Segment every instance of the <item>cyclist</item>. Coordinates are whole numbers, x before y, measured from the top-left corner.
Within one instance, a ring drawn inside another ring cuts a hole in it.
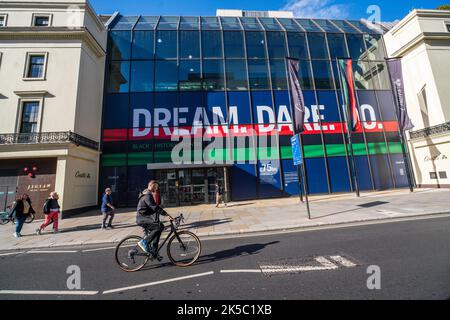
[[[157,181],[151,180],[148,185],[148,189],[146,189],[140,194],[137,209],[137,214],[136,223],[146,231],[146,237],[138,243],[139,247],[145,252],[151,256],[151,258],[161,261],[162,257],[157,254],[160,236],[164,229],[164,225],[160,221],[160,215],[168,216],[170,220],[174,220],[167,212],[160,207],[159,192],[159,185]]]

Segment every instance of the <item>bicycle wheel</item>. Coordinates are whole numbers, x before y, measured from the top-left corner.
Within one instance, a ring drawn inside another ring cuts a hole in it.
[[[35,218],[35,215],[31,213],[27,215],[25,222],[26,223],[28,224],[33,222]]]
[[[6,217],[2,217],[1,219],[0,217],[0,225],[5,225],[10,222],[10,219]]]
[[[200,240],[196,235],[191,232],[187,231],[180,231],[182,232],[177,232],[178,238],[176,234],[171,237],[168,243],[167,248],[167,253],[169,258],[174,265],[181,267],[186,267],[192,265],[199,258],[201,251],[201,244]]]
[[[135,272],[140,270],[145,266],[149,259],[149,255],[144,252],[137,244],[144,238],[137,236],[129,236],[121,241],[116,248],[115,254],[115,258],[117,263],[121,269],[127,272]]]

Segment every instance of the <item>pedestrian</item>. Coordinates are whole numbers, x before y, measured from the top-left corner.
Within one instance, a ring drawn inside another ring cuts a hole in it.
[[[14,202],[13,207],[10,212],[8,217],[11,219],[15,214],[16,225],[16,229],[14,235],[15,239],[21,237],[21,231],[26,220],[29,214],[34,214],[35,212],[31,205],[31,198],[26,194],[24,194]]]
[[[103,220],[101,228],[101,230],[104,230],[108,228],[113,229],[112,221],[114,217],[114,212],[115,208],[113,204],[112,191],[110,188],[106,188],[104,194],[102,198],[101,211],[103,216]],[[109,216],[109,221],[107,225],[106,223],[106,222]]]
[[[58,227],[58,222],[60,210],[60,207],[58,201],[59,197],[58,192],[54,191],[50,193],[50,197],[46,200],[43,207],[43,211],[45,215],[45,220],[43,224],[37,229],[36,230],[36,235],[40,235],[45,228],[53,222],[53,227],[54,233],[58,233],[59,232]]]
[[[223,186],[218,183],[220,182],[216,182],[215,186],[216,200],[216,208],[218,208],[221,202],[223,202],[225,206],[226,208],[227,206],[227,204],[225,200],[224,194],[224,190]]]
[[[159,197],[159,184],[153,180],[148,183],[148,189],[145,190],[140,194],[137,209],[137,216],[136,220],[137,224],[143,228],[145,233],[145,238],[138,243],[139,247],[145,252],[150,255],[151,258],[161,261],[162,257],[158,255],[158,247],[161,234],[164,229],[164,225],[160,222],[160,215],[168,216],[170,220],[174,219],[156,203],[155,197]]]

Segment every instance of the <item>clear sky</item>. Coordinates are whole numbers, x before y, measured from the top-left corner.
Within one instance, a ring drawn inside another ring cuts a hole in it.
[[[368,7],[375,4],[379,6],[381,10],[381,21],[392,21],[403,18],[410,11],[415,8],[435,9],[439,5],[450,3],[450,0],[383,0],[379,1],[369,0],[348,1],[342,0],[89,0],[98,14],[108,14],[118,11],[125,15],[171,15],[204,16],[215,16],[216,8],[229,9],[258,10],[271,10],[290,9],[295,12],[297,16],[311,17],[346,18],[353,19],[368,18],[372,15],[367,13]]]

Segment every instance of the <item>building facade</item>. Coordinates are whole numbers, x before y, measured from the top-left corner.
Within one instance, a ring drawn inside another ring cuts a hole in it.
[[[428,10],[414,10],[385,35],[387,50],[390,57],[402,57],[403,74],[405,81],[405,93],[408,112],[415,127],[409,134],[408,144],[417,184],[421,187],[450,187],[450,93],[448,81],[450,77],[450,11]]]
[[[100,127],[103,97],[104,71],[106,52],[107,30],[86,0],[9,1],[1,0],[0,7],[0,211],[4,211],[18,194],[26,193],[30,195],[39,218],[44,216],[41,210],[44,199],[55,189],[60,195],[60,205],[65,216],[97,205],[98,194],[99,146],[101,131]]]
[[[161,181],[165,205],[181,205],[213,202],[214,198],[214,185],[217,180],[224,185],[230,200],[260,199],[295,195],[299,193],[297,169],[293,164],[290,139],[293,135],[291,105],[289,99],[285,56],[300,59],[300,75],[307,111],[303,137],[305,161],[309,194],[350,192],[356,188],[351,172],[357,172],[360,190],[376,190],[407,187],[408,183],[401,147],[394,101],[385,61],[387,56],[382,33],[372,29],[360,21],[331,20],[241,16],[201,17],[172,17],[124,16],[115,14],[109,27],[109,33],[101,143],[102,148],[100,189],[111,186],[121,206],[135,206],[139,193],[151,178]],[[354,169],[347,139],[336,58],[353,58],[358,104],[363,124],[362,129],[353,134]],[[184,139],[189,142],[180,147]]]

